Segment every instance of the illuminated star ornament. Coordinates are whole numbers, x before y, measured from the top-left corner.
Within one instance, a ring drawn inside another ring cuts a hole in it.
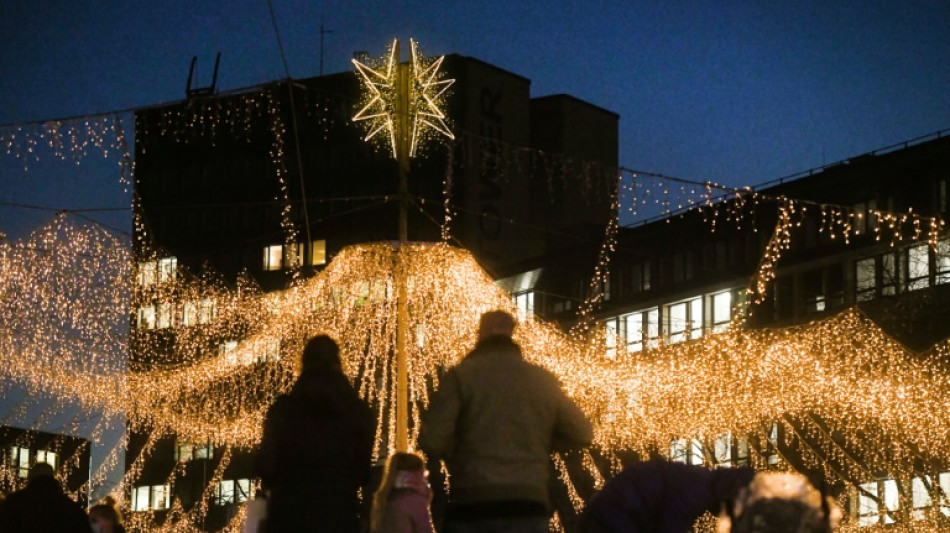
[[[364,103],[352,120],[366,124],[366,134],[363,140],[381,139],[379,134],[388,132],[393,155],[398,159],[402,149],[409,158],[415,156],[418,147],[426,140],[438,134],[454,139],[442,108],[449,88],[455,80],[445,78],[440,69],[444,56],[433,59],[424,57],[418,50],[417,43],[410,39],[411,61],[404,63],[399,62],[399,40],[393,40],[388,55],[368,65],[353,58],[353,62],[365,88]]]

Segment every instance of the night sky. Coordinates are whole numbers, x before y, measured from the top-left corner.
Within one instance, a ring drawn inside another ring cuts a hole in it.
[[[752,185],[950,127],[950,1],[750,2],[625,1],[543,2],[522,1],[436,2],[315,2],[272,0],[293,78],[318,74],[321,16],[326,26],[325,73],[350,70],[349,58],[359,49],[379,57],[393,37],[417,39],[426,55],[458,53],[475,57],[532,79],[532,96],[568,93],[621,114],[620,163],[626,167],[735,185]],[[223,52],[218,86],[222,91],[285,77],[266,0],[129,2],[6,1],[0,17],[0,124],[74,116],[182,99],[191,56],[199,56],[197,82],[209,83],[215,53]],[[47,160],[25,172],[20,163],[0,153],[0,200],[66,208],[128,206],[130,198],[119,184],[116,162],[87,158],[81,166]],[[0,229],[13,238],[50,217],[52,213],[0,206]],[[118,226],[128,225],[128,216],[96,214]]]

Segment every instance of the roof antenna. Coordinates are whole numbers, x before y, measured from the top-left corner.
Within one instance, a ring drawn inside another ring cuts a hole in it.
[[[216,57],[211,85],[206,87],[200,87],[192,88],[192,83],[197,60],[197,56],[192,56],[186,88],[186,96],[190,99],[199,96],[208,96],[216,94],[216,86],[221,56],[221,52],[218,52]]]
[[[322,12],[321,17],[321,21],[319,33],[320,33],[320,54],[319,75],[323,77],[324,71],[324,36],[334,32],[331,30],[326,30],[324,26],[324,15]]]

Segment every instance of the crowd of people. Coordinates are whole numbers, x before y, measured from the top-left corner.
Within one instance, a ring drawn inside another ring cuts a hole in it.
[[[398,452],[387,459],[381,478],[373,482],[372,459],[376,419],[345,375],[336,342],[326,335],[310,338],[302,353],[301,372],[290,392],[279,397],[267,411],[256,467],[266,500],[249,505],[245,531],[257,533],[325,532],[330,533],[434,533],[437,528],[430,507],[433,501],[426,465],[446,464],[451,487],[437,529],[444,533],[548,533],[552,509],[550,495],[552,454],[582,449],[593,441],[593,426],[550,372],[525,360],[513,337],[515,318],[501,310],[482,315],[475,347],[461,362],[444,374],[421,419],[418,443],[421,454]],[[589,501],[575,527],[582,533],[688,533],[700,515],[719,514],[719,533],[832,533],[841,513],[830,499],[797,474],[756,473],[749,467],[712,469],[660,460],[636,462],[606,483]],[[92,506],[87,511],[66,495],[51,466],[40,462],[30,469],[26,486],[0,502],[0,533],[124,533],[121,517],[112,499]],[[250,510],[264,510],[262,518]]]
[[[337,344],[327,336],[314,337],[304,348],[301,375],[290,393],[279,398],[267,413],[258,463],[264,493],[268,494],[266,519],[248,525],[248,531],[279,533],[306,531],[392,533],[530,533],[547,533],[552,512],[550,493],[552,454],[586,448],[593,439],[592,425],[575,403],[565,394],[554,374],[525,360],[513,336],[516,320],[504,311],[491,311],[481,317],[475,348],[457,365],[445,373],[422,416],[418,442],[421,454],[400,452],[388,458],[381,480],[372,484],[373,416],[344,375]],[[609,481],[589,502],[575,527],[582,533],[686,533],[706,512],[719,516],[719,533],[832,533],[841,514],[832,501],[798,474],[758,473],[748,467],[713,469],[661,460],[635,462]],[[445,463],[451,487],[437,528],[430,508],[433,498],[425,467]],[[361,491],[376,485],[373,496],[362,499],[371,509],[360,508]]]

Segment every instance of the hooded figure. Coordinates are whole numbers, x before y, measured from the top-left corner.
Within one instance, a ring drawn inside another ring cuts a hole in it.
[[[369,480],[374,427],[372,415],[343,373],[337,344],[327,336],[318,336],[307,342],[302,359],[302,372],[289,394],[279,396],[267,413],[257,465],[263,488],[270,491],[266,523],[268,533],[308,531],[329,531],[346,533],[359,531],[358,508],[358,490]]]

